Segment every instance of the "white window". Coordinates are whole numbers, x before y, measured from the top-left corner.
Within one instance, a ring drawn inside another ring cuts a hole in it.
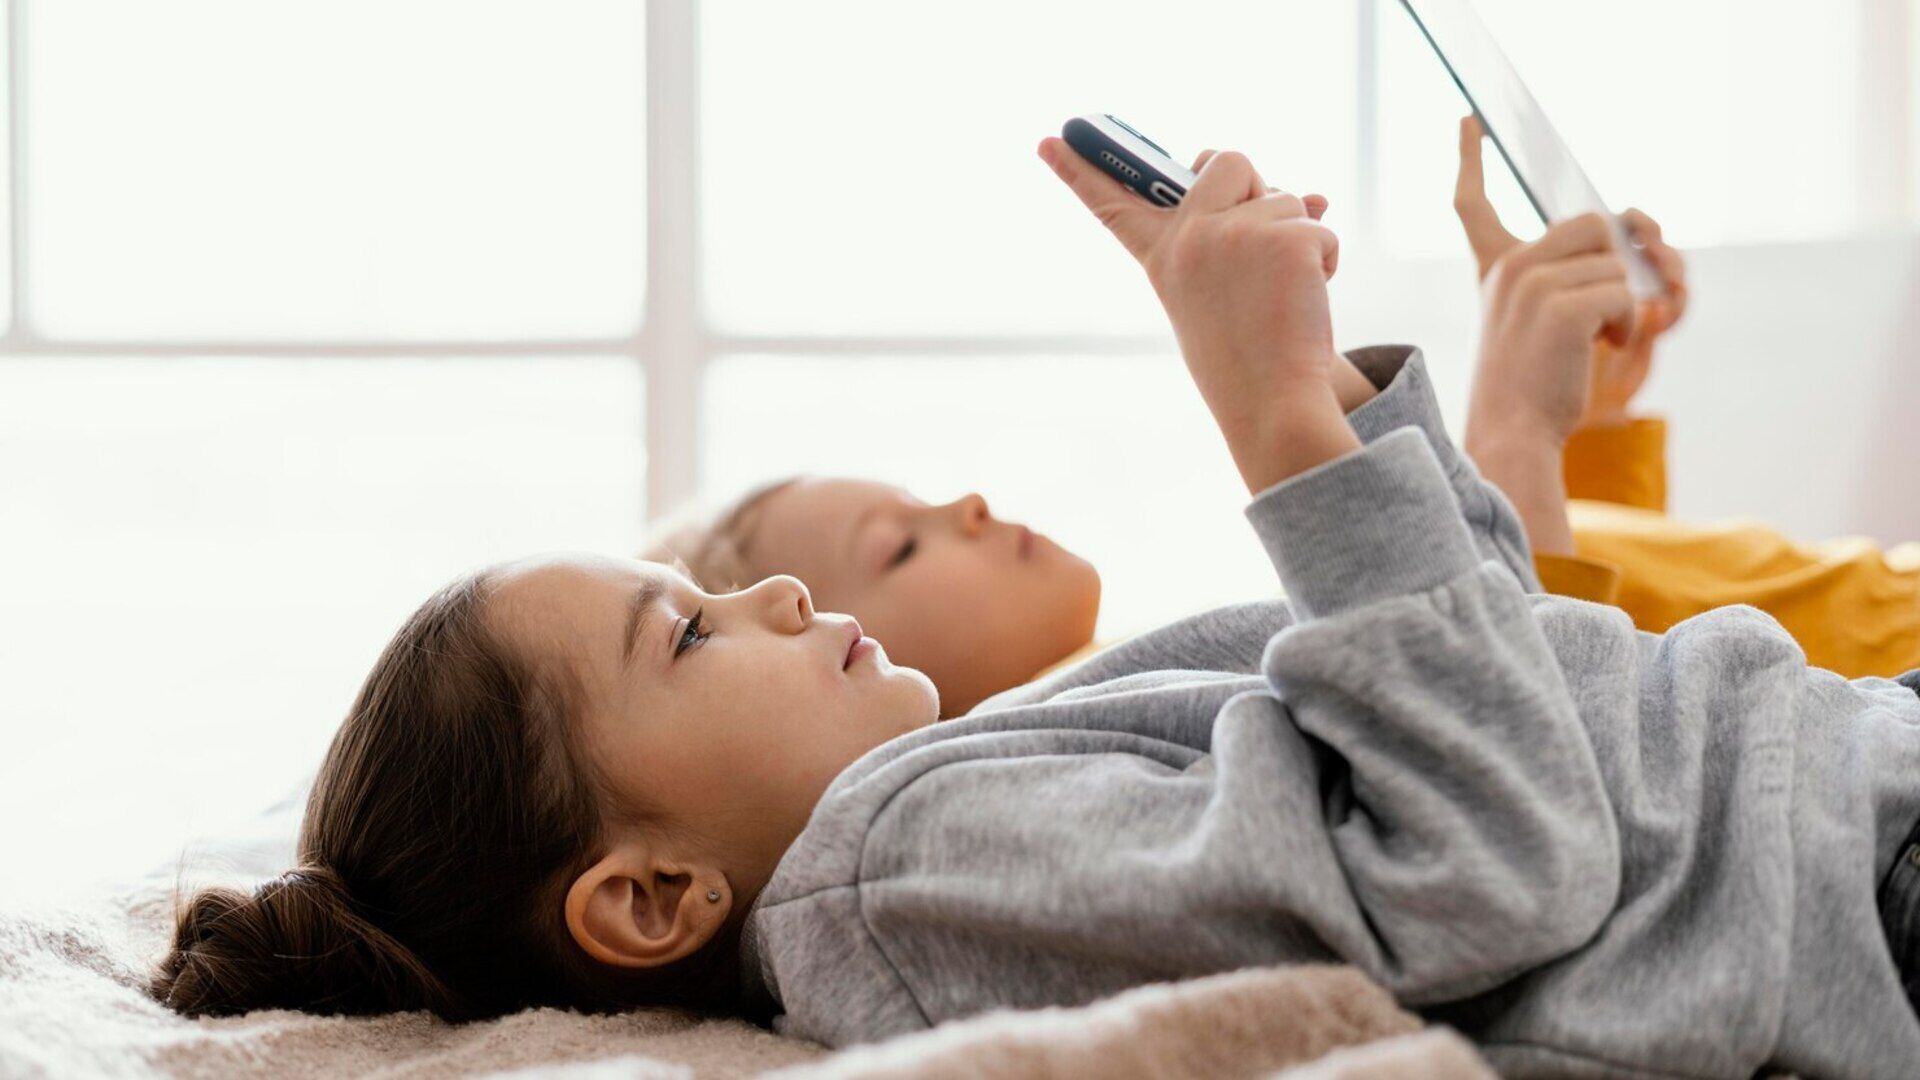
[[[1477,0],[1476,7],[1603,196],[1615,207],[1641,206],[1671,224],[1675,241],[1690,246],[1809,239],[1862,231],[1906,212],[1897,179],[1888,187],[1886,172],[1904,167],[1888,150],[1885,113],[1868,107],[1875,63],[1895,63],[1877,53],[1878,35],[1893,32],[1895,48],[1912,37],[1899,35],[1900,6],[1877,3],[1800,4],[1781,0],[1616,0],[1603,6]],[[1460,236],[1448,210],[1462,100],[1396,0],[1376,0],[1380,5],[1380,165],[1383,234],[1394,249],[1412,254],[1454,254]],[[1489,154],[1490,177],[1509,223],[1539,230],[1512,180]]]
[[[1201,606],[1271,592],[1271,570],[1238,521],[1242,496],[1141,273],[1033,155],[1070,114],[1111,110],[1187,158],[1206,147],[1246,149],[1272,183],[1326,194],[1351,254],[1334,293],[1344,331],[1465,345],[1474,313],[1450,203],[1459,97],[1393,0],[1017,3],[717,0],[11,0],[6,9],[0,380],[0,819],[64,825],[0,830],[0,864],[74,875],[176,851],[182,836],[264,803],[316,759],[384,637],[431,587],[468,566],[548,547],[632,551],[650,513],[792,471],[875,474],[940,499],[970,488],[1098,561],[1108,580],[1102,634],[1114,636]],[[1689,245],[1788,243],[1910,221],[1916,200],[1916,1],[1624,0],[1605,6],[1483,0],[1485,15],[1607,198],[1652,209]],[[1497,195],[1524,230],[1516,188],[1495,169]],[[1456,407],[1465,366],[1435,370]]]

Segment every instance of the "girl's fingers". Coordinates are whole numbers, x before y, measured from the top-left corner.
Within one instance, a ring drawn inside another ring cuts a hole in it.
[[[1224,151],[1215,154],[1208,159],[1182,203],[1182,209],[1203,212],[1220,211],[1264,195],[1267,190],[1266,184],[1247,157],[1235,151]]]
[[[1329,201],[1324,195],[1310,194],[1303,198],[1308,215],[1318,220],[1329,206]],[[1192,171],[1198,174],[1218,152],[1210,148],[1201,151],[1195,158],[1191,166]],[[1269,187],[1265,190],[1269,194],[1277,193],[1278,189]]]
[[[1163,231],[1172,212],[1149,204],[1100,170],[1087,163],[1060,138],[1050,136],[1039,143],[1038,154],[1095,215],[1137,259],[1143,259]]]
[[[1480,276],[1484,278],[1498,259],[1520,242],[1502,223],[1486,194],[1481,150],[1482,130],[1476,117],[1468,116],[1461,120],[1459,149],[1460,159],[1454,203],[1476,261]]]
[[[1306,200],[1287,192],[1269,188],[1265,195],[1242,204],[1233,211],[1237,214],[1264,221],[1279,221],[1312,216]]]

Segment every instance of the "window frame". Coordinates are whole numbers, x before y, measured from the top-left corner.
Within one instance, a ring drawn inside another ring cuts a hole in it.
[[[741,353],[881,358],[906,354],[957,358],[1044,353],[1103,355],[1163,352],[1166,339],[1156,335],[765,335],[718,332],[706,317],[699,270],[700,134],[698,0],[646,0],[646,285],[643,315],[633,333],[618,337],[493,340],[316,339],[296,342],[214,338],[158,341],[52,338],[33,324],[28,262],[30,217],[25,150],[28,0],[6,0],[8,321],[0,340],[0,359],[59,356],[167,359],[224,356],[313,359],[387,357],[450,358],[618,354],[640,364],[645,378],[646,514],[654,520],[696,497],[701,481],[700,441],[704,375],[715,358]],[[1920,200],[1920,172],[1915,168],[1917,72],[1912,39],[1920,23],[1920,0],[1859,0],[1866,35],[1859,72],[1861,100],[1874,103],[1855,122],[1872,127],[1857,163],[1865,221],[1909,222]],[[1363,251],[1377,246],[1378,112],[1377,33],[1382,11],[1396,0],[1360,0],[1356,5],[1356,173],[1360,195],[1345,242]]]

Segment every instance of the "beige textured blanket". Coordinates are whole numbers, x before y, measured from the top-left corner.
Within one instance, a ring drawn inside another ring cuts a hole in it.
[[[485,1023],[454,1027],[417,1012],[370,1018],[321,1017],[269,1010],[233,1018],[189,1022],[146,997],[144,982],[168,941],[178,880],[169,872],[123,889],[61,901],[0,898],[0,1078],[147,1075],[194,1077],[256,1076],[284,1080],[324,1077],[556,1074],[574,1079],[777,1075],[783,1080],[852,1077],[1312,1077],[1486,1078],[1493,1075],[1470,1046],[1449,1030],[1426,1028],[1356,969],[1329,966],[1255,969],[1183,983],[1145,987],[1087,1007],[989,1015],[874,1046],[832,1054],[817,1045],[779,1037],[738,1021],[703,1020],[660,1009],[596,1017],[539,1009]],[[273,872],[288,861],[297,796],[217,846],[221,875],[239,885]]]

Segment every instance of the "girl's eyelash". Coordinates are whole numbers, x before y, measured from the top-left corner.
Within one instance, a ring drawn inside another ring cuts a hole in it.
[[[910,536],[900,549],[887,563],[887,567],[891,568],[899,565],[908,559],[916,551],[917,539]]]
[[[697,610],[687,622],[676,644],[673,655],[677,658],[688,649],[698,644],[711,636],[711,631],[701,633],[704,608]]]

